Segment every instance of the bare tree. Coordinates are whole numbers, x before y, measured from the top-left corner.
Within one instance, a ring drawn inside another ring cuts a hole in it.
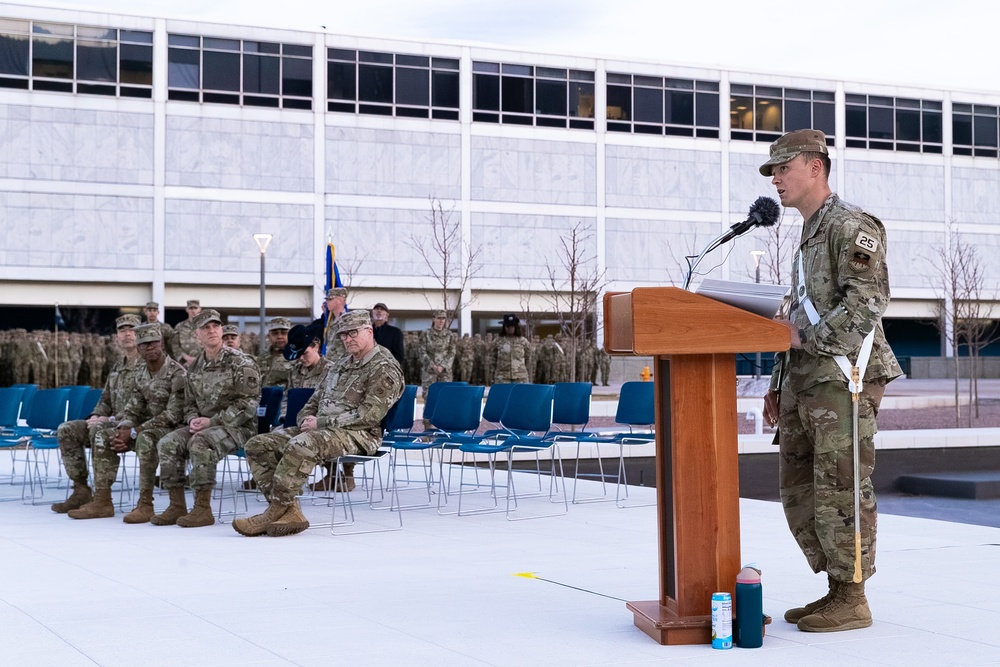
[[[956,426],[961,423],[960,387],[961,367],[959,352],[963,344],[969,353],[969,390],[970,407],[967,422],[971,427],[974,411],[977,418],[979,405],[978,393],[979,357],[982,349],[998,338],[993,319],[993,308],[981,300],[986,280],[985,265],[975,244],[967,242],[959,231],[954,220],[946,222],[946,240],[944,245],[933,248],[930,260],[933,268],[932,285],[938,297],[937,325],[949,345],[954,362],[955,384],[955,412]]]
[[[546,263],[550,291],[547,298],[558,321],[560,332],[570,341],[568,355],[571,382],[576,382],[576,352],[588,337],[588,324],[595,324],[597,298],[606,285],[605,272],[598,270],[595,252],[588,247],[593,235],[582,221],[576,223],[567,233],[560,237],[559,245],[555,250],[556,256]]]
[[[430,212],[426,218],[431,226],[430,236],[409,235],[405,243],[417,252],[440,288],[438,303],[447,313],[449,328],[456,315],[470,305],[473,299],[464,297],[468,284],[482,269],[482,245],[475,246],[463,239],[460,219],[455,214],[454,205],[446,209],[440,199],[430,196]],[[424,297],[430,309],[438,307],[425,293]]]
[[[782,214],[775,225],[763,228],[765,232],[764,247],[764,253],[761,257],[760,265],[762,276],[762,281],[779,285],[783,284],[791,279],[791,269],[792,258],[799,244],[801,236],[801,225],[789,223],[783,209]]]

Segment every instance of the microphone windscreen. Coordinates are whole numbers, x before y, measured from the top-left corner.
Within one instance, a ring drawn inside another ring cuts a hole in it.
[[[772,226],[776,223],[780,216],[780,206],[773,198],[762,196],[756,199],[749,209],[749,217],[757,219],[758,226]]]

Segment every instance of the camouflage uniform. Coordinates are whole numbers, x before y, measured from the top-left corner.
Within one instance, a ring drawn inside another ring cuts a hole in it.
[[[600,372],[600,381],[602,386],[608,386],[610,377],[611,363],[611,358],[609,353],[608,353],[603,346],[598,348],[597,364]]]
[[[494,349],[494,342],[495,338],[492,333],[487,333],[483,340],[483,382],[484,386],[491,386],[494,382],[494,378],[496,366],[496,357],[493,353]]]
[[[271,349],[257,356],[256,363],[260,373],[262,386],[278,386],[283,387],[287,385],[290,372],[292,367],[292,363],[285,359],[280,349],[277,351]]]
[[[315,392],[299,414],[298,424],[311,415],[317,417],[317,429],[303,432],[297,427],[255,436],[246,443],[246,454],[254,480],[271,503],[280,506],[291,506],[309,475],[319,462],[347,454],[373,454],[380,445],[382,435],[381,420],[402,394],[403,380],[401,368],[388,350],[377,345],[360,361],[346,355],[328,368]]]
[[[475,356],[475,354],[473,342],[469,334],[464,334],[457,342],[456,369],[455,375],[458,381],[471,382]]]
[[[157,443],[181,423],[184,416],[184,392],[186,381],[186,370],[177,362],[167,356],[162,367],[154,373],[150,372],[146,364],[142,364],[134,378],[136,390],[124,410],[124,426],[133,427],[138,431],[133,447],[139,460],[139,491],[153,489],[158,462]]]
[[[176,359],[180,359],[183,354],[193,357],[197,357],[201,351],[201,347],[197,340],[195,333],[196,328],[191,317],[181,322],[175,327],[171,341],[171,355]]]
[[[453,381],[453,369],[456,352],[456,334],[448,329],[437,331],[432,328],[422,332],[419,347],[421,370],[421,385],[425,394],[430,384],[439,381]],[[442,366],[442,371],[436,374],[433,369],[435,365]]]
[[[330,361],[336,361],[348,354],[343,342],[339,338],[336,333],[338,323],[343,314],[341,316],[329,321],[326,328],[325,354],[325,358]]]
[[[499,336],[494,343],[493,356],[495,360],[495,370],[493,384],[508,383],[524,383],[529,382],[526,362],[531,346],[528,340],[522,336]]]
[[[167,489],[183,488],[186,462],[189,456],[192,463],[189,485],[196,490],[214,487],[216,479],[216,468],[219,460],[242,445],[256,430],[256,414],[261,391],[260,378],[253,359],[239,351],[223,346],[214,360],[207,360],[202,351],[188,369],[185,386],[183,427],[175,430],[160,439],[157,446],[160,463],[162,486]],[[207,428],[194,434],[190,433],[188,425],[196,417],[208,417],[212,421]]]
[[[300,359],[292,363],[283,395],[280,413],[283,419],[286,414],[288,395],[291,389],[300,388],[317,388],[325,373],[332,363],[323,357],[310,367],[303,366]]]
[[[781,499],[790,529],[814,572],[826,571],[835,581],[851,581],[854,569],[852,399],[844,375],[833,359],[840,354],[855,362],[866,333],[876,330],[870,363],[865,372],[859,406],[862,577],[867,580],[875,570],[876,501],[870,478],[874,463],[875,419],[885,384],[902,373],[884,335],[881,318],[889,301],[889,281],[885,258],[886,234],[881,221],[831,194],[819,210],[804,223],[800,245],[807,294],[821,317],[817,325],[811,325],[801,302],[802,294],[793,294],[791,321],[799,328],[802,348],[779,354],[770,387],[776,390],[781,376],[779,422],[780,461],[779,466]],[[799,285],[798,252],[793,262],[792,285]]]
[[[100,400],[90,416],[109,417],[113,420],[101,425],[88,427],[86,419],[67,421],[58,427],[57,434],[61,455],[69,478],[78,484],[85,485],[89,475],[84,447],[92,446],[95,458],[100,458],[99,452],[112,455],[105,458],[109,462],[114,459],[113,469],[107,468],[98,469],[95,464],[95,487],[100,488],[109,488],[117,475],[119,456],[109,449],[116,426],[113,419],[123,414],[125,407],[135,393],[135,375],[144,364],[137,356],[131,359],[122,358],[115,364],[104,387]]]

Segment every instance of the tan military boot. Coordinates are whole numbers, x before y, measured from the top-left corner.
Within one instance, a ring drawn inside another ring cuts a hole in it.
[[[263,513],[247,518],[235,519],[232,524],[234,530],[242,535],[250,537],[264,535],[272,522],[281,518],[290,508],[287,506],[279,505],[272,503]]]
[[[84,482],[74,482],[73,492],[64,502],[56,503],[51,506],[52,511],[59,513],[66,513],[72,510],[82,507],[93,500],[93,494],[91,488]]]
[[[272,537],[277,537],[296,534],[305,531],[309,526],[309,522],[302,513],[298,501],[294,501],[292,505],[288,507],[286,512],[278,519],[270,523],[266,529],[267,534]]]
[[[340,483],[337,487],[337,492],[349,492],[354,490],[356,486],[354,477],[353,475],[356,464],[350,463],[343,463],[343,474],[341,478]]]
[[[169,490],[170,503],[163,513],[151,517],[150,523],[154,525],[172,525],[176,524],[177,520],[187,514],[187,509],[184,487],[177,487]]]
[[[191,511],[185,516],[178,518],[177,525],[184,527],[202,527],[211,525],[215,523],[215,519],[211,507],[211,499],[212,487],[197,489],[195,493],[195,504]]]
[[[334,472],[327,472],[326,476],[314,483],[308,486],[309,490],[315,492],[326,492],[332,490],[335,484]]]
[[[136,524],[149,522],[154,515],[153,493],[151,489],[149,490],[141,490],[139,500],[135,508],[123,517],[123,522],[131,524]]]
[[[99,488],[95,491],[92,501],[76,509],[70,510],[67,514],[74,519],[83,519],[106,518],[113,517],[115,513],[113,501],[112,502],[110,488],[103,489]]]
[[[864,590],[864,583],[839,582],[836,593],[829,604],[815,612],[800,619],[797,624],[798,630],[806,632],[834,632],[865,628],[871,626],[873,622],[871,614]]]
[[[802,607],[793,608],[786,611],[784,615],[785,621],[794,624],[804,617],[815,613],[825,606],[832,600],[836,593],[839,582],[828,576],[829,588],[827,593],[819,599],[809,603]]]

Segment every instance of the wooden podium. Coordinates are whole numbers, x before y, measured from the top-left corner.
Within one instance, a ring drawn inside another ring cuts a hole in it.
[[[608,293],[604,295],[605,349],[610,353],[655,356],[657,517],[659,548],[659,600],[628,602],[636,626],[661,644],[711,643],[711,597],[714,592],[735,592],[735,577],[741,568],[740,547],[735,353],[781,351],[790,346],[790,333],[784,326],[726,304],[673,287],[636,289],[629,293]]]

